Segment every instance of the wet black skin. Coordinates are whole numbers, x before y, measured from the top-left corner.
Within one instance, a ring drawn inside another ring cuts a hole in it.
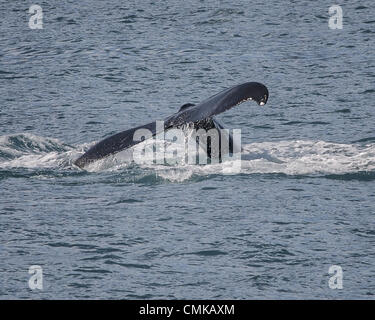
[[[218,130],[223,129],[223,126],[213,117],[245,101],[254,100],[260,105],[266,104],[269,96],[268,90],[263,84],[255,82],[247,82],[224,90],[196,105],[189,103],[182,106],[178,112],[168,117],[164,121],[164,130],[181,127],[182,125],[193,123],[196,130],[202,128],[208,130],[214,128]],[[134,133],[139,129],[147,129],[151,131],[152,135],[156,135],[156,121],[130,129],[129,129],[104,139],[96,144],[74,162],[78,167],[83,168],[87,165],[93,162],[131,147],[140,142],[133,139]],[[208,144],[207,149],[207,156],[211,158],[211,148]],[[233,140],[229,136],[230,150],[233,150]]]

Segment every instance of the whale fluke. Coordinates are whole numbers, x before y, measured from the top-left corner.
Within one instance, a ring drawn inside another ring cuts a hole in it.
[[[190,103],[185,104],[180,108],[178,112],[168,117],[164,121],[164,130],[181,126],[188,123],[193,123],[196,128],[204,124],[206,131],[208,125],[220,130],[224,127],[213,117],[216,115],[226,111],[245,101],[254,100],[260,105],[266,104],[269,96],[268,89],[263,84],[256,82],[247,82],[227,89],[205,100],[197,105]],[[157,134],[156,130],[156,121],[140,126],[119,133],[106,138],[92,147],[73,163],[79,167],[82,168],[88,164],[131,147],[140,142],[133,139],[135,132],[139,129],[147,129],[151,132],[153,136]],[[232,141],[229,143],[233,145]]]
[[[167,118],[165,122],[172,126],[178,126],[185,123],[194,122],[206,119],[224,112],[241,103],[250,100],[254,100],[260,105],[266,104],[269,96],[267,87],[260,83],[254,82],[247,82],[227,89],[205,100],[197,105],[192,105],[186,108],[181,108],[179,112]]]

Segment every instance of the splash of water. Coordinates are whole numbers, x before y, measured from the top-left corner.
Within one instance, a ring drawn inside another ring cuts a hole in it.
[[[243,146],[240,174],[271,174],[275,173],[289,175],[339,175],[363,172],[375,173],[375,144],[341,144],[322,141],[294,140],[290,141],[266,142],[248,144]],[[54,139],[25,134],[0,136],[0,170],[13,170],[21,168],[34,169],[67,170],[81,171],[72,164],[75,159],[92,146],[95,142],[75,146],[71,146]],[[173,165],[153,164],[148,161],[143,165],[133,165],[129,151],[125,151],[98,161],[88,166],[85,171],[94,172],[109,172],[118,173],[126,171],[130,174],[136,174],[141,170],[152,172],[158,177],[164,180],[180,182],[188,180],[195,176],[202,177],[213,175],[224,174],[223,168],[233,165],[231,159],[218,164],[198,165],[187,164],[182,160]],[[145,140],[144,144],[149,144],[154,142]],[[136,166],[138,170],[130,170]]]

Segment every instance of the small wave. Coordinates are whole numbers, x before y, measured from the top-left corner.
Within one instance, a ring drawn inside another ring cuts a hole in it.
[[[365,138],[354,141],[351,143],[364,143],[375,142],[375,137],[367,137],[369,138]]]
[[[45,152],[43,153],[54,151],[58,152],[67,150],[72,147],[60,142],[56,139],[40,137],[30,134],[26,133],[24,134],[8,135],[0,137],[0,151],[4,157],[9,158],[13,158],[18,157],[25,154],[31,153],[35,154]]]
[[[79,153],[86,149],[86,145],[74,147],[61,142],[56,139],[42,137],[26,133],[22,134],[0,136],[0,168],[4,169],[15,168],[33,168],[37,169],[44,168],[67,168],[72,166],[73,159],[77,158]]]
[[[375,179],[375,171],[365,171],[361,172],[362,171],[358,172],[341,174],[329,174],[324,176],[329,179],[340,180],[348,181],[349,180],[368,181],[374,181]]]

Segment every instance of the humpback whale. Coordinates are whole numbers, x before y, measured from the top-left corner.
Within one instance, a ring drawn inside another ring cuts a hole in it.
[[[187,124],[192,124],[195,129],[203,129],[207,130],[212,129],[222,130],[224,127],[214,116],[224,112],[246,101],[253,100],[259,105],[266,105],[269,95],[268,90],[266,86],[257,82],[246,82],[226,89],[196,105],[191,103],[187,103],[181,106],[177,112],[164,119],[164,130],[181,127]],[[150,131],[153,136],[158,135],[156,121],[130,129],[126,130],[106,138],[96,144],[74,162],[78,167],[83,168],[87,165],[95,161],[129,148],[140,142],[134,140],[134,133],[140,129],[146,129]],[[229,135],[229,148],[233,151],[233,141]],[[207,145],[207,156],[211,157],[210,145]]]

